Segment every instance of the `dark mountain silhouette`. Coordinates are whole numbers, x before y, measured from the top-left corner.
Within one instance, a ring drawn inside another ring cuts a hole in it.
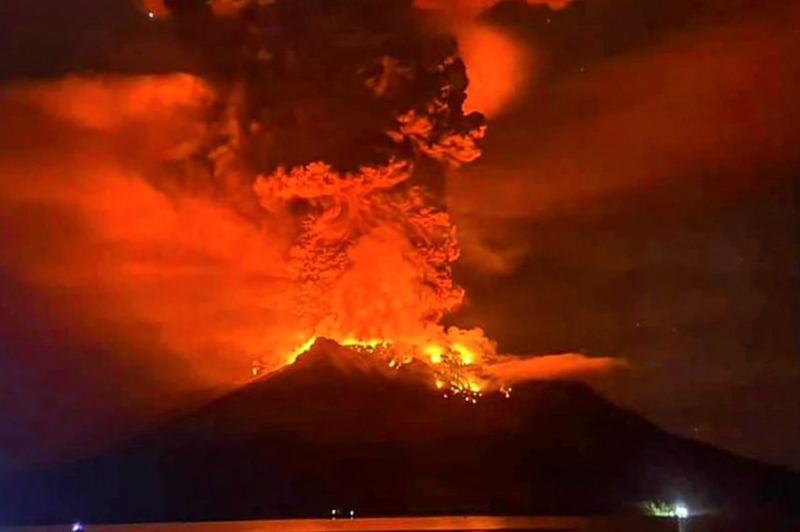
[[[572,382],[533,382],[518,386],[510,397],[489,392],[474,405],[456,397],[447,399],[431,387],[426,367],[412,363],[397,372],[367,356],[322,340],[294,364],[106,453],[63,467],[13,478],[0,485],[0,521],[22,523],[66,522],[75,519],[98,522],[217,520],[330,515],[331,508],[353,508],[361,515],[444,514],[584,514],[632,511],[642,500],[685,500],[695,508],[744,514],[791,513],[800,509],[800,474],[733,456],[712,447],[672,435],[601,398],[584,384]]]

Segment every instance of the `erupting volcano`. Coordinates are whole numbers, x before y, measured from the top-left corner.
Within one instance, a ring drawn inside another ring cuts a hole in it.
[[[321,338],[294,363],[115,447],[81,461],[0,482],[0,521],[58,523],[79,516],[89,522],[189,521],[331,516],[331,508],[355,508],[358,516],[524,514],[585,514],[635,511],[637,501],[689,499],[695,508],[743,515],[796,508],[800,475],[732,456],[708,446],[668,434],[634,414],[612,405],[582,383],[544,380],[518,384],[512,392],[489,391],[479,401],[473,396],[444,394],[429,385],[434,376],[427,364],[415,360],[395,370],[371,354]]]
[[[464,304],[464,290],[453,280],[452,265],[460,255],[456,231],[444,204],[445,175],[478,158],[486,125],[480,112],[464,113],[464,104],[469,95],[468,71],[454,36],[490,4],[470,2],[412,4],[411,0],[372,0],[356,2],[327,2],[319,0],[240,1],[154,0],[142,4],[147,13],[166,17],[193,48],[203,51],[212,101],[207,107],[205,135],[183,159],[169,190],[210,196],[259,229],[263,239],[281,242],[279,274],[286,284],[280,338],[263,339],[263,349],[248,349],[253,358],[252,373],[255,377],[291,362],[320,336],[373,353],[394,368],[418,359],[434,367],[434,385],[447,393],[465,393],[474,399],[485,387],[505,388],[518,378],[530,378],[530,371],[510,369],[522,359],[501,358],[482,330],[442,326],[443,317]],[[565,371],[592,369],[612,363],[601,358],[583,365],[583,358],[572,354],[559,363]]]
[[[759,313],[777,290],[726,300],[761,265],[744,267],[746,249],[761,258],[762,244],[711,246],[700,254],[714,267],[696,280],[693,261],[667,261],[651,238],[661,224],[638,236],[641,253],[628,255],[628,243],[591,258],[584,244],[602,231],[624,240],[646,203],[584,235],[585,223],[537,223],[564,202],[575,212],[586,202],[661,194],[661,173],[704,174],[704,165],[737,166],[730,153],[742,147],[743,160],[769,166],[788,150],[793,93],[772,87],[795,73],[769,42],[751,41],[747,32],[708,33],[715,46],[687,52],[690,41],[642,39],[659,60],[631,59],[620,50],[642,36],[604,41],[600,31],[585,42],[598,72],[567,44],[598,16],[589,0],[555,16],[570,0],[533,0],[496,6],[495,0],[129,0],[142,9],[128,12],[150,47],[174,51],[175,65],[146,64],[143,75],[108,73],[14,82],[0,88],[0,113],[14,126],[0,131],[0,198],[5,216],[0,274],[14,281],[2,310],[0,351],[13,351],[6,404],[26,402],[0,435],[0,521],[22,523],[180,521],[324,516],[339,508],[355,508],[359,515],[576,514],[634,512],[638,503],[684,500],[694,508],[756,515],[797,511],[800,477],[791,471],[735,456],[672,434],[607,401],[577,379],[625,364],[623,359],[571,353],[544,355],[504,354],[492,336],[518,351],[532,341],[548,352],[574,340],[573,349],[639,353],[652,364],[625,376],[643,404],[664,404],[686,389],[730,390],[744,396],[733,369],[713,367],[714,386],[680,381],[706,349],[705,340],[727,334],[715,326],[737,301],[756,301],[754,310],[727,323],[766,323],[772,314]],[[673,255],[693,253],[718,237],[701,223],[670,248]],[[691,280],[666,286],[693,293],[669,300],[680,319],[663,311],[648,287],[680,276]],[[714,421],[690,393],[673,410],[691,410],[694,435],[716,441],[700,429]],[[754,329],[712,345],[750,349],[768,329]],[[741,64],[717,36],[734,36],[756,50]],[[581,235],[578,246],[534,257],[527,247],[548,251],[566,233]],[[669,346],[689,346],[675,379],[662,378],[673,360]],[[624,302],[637,259],[654,268]],[[601,272],[573,291],[585,255]],[[502,234],[507,221],[525,242],[519,254]],[[536,29],[552,28],[553,46],[533,44]],[[703,210],[716,188],[689,190]],[[629,17],[647,34],[650,7]],[[625,102],[638,92],[655,92],[656,102]],[[463,284],[471,287],[485,314],[474,312]],[[602,2],[598,12],[613,14],[625,3]],[[748,102],[744,96],[764,86],[764,101]],[[579,306],[590,301],[612,302],[581,314]],[[516,283],[512,255],[526,262]],[[546,320],[536,302],[559,307]],[[652,104],[665,116],[650,124]],[[655,327],[679,340],[652,337]],[[606,160],[606,147],[627,156]],[[27,451],[33,439],[50,449]],[[744,277],[727,277],[733,262]],[[550,239],[531,238],[533,225]]]

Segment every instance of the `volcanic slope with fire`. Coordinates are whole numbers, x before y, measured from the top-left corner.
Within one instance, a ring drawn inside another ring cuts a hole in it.
[[[289,366],[106,453],[45,472],[20,476],[1,485],[2,522],[64,522],[78,516],[90,522],[216,520],[329,515],[332,508],[354,508],[361,515],[446,514],[578,514],[633,510],[643,500],[687,500],[696,508],[742,513],[770,510],[798,511],[799,474],[730,455],[703,444],[676,437],[601,398],[585,384],[568,381],[531,381],[517,386],[511,394],[490,390],[475,402],[444,394],[430,385],[431,368],[416,361],[395,370],[372,355],[321,339]]]

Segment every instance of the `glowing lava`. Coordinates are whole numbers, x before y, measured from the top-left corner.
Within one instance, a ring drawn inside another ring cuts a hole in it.
[[[360,340],[349,337],[337,343],[354,351],[377,358],[393,369],[399,369],[415,360],[427,364],[432,371],[434,387],[442,392],[445,398],[457,396],[472,404],[476,403],[488,383],[486,376],[481,374],[481,368],[473,363],[475,356],[469,348],[457,343],[450,345],[428,344],[421,348],[414,346],[404,348],[382,339],[374,339]],[[295,363],[300,356],[310,350],[318,338],[313,336],[290,353],[289,364]],[[253,365],[252,376],[259,376],[265,368],[256,361]],[[500,390],[507,398],[510,394],[510,387],[501,385]]]

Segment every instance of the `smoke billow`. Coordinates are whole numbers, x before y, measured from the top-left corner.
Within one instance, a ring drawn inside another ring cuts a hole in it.
[[[438,324],[444,314],[460,305],[464,292],[454,284],[449,270],[458,253],[454,230],[441,201],[445,167],[455,167],[479,157],[476,141],[483,135],[483,117],[462,112],[467,78],[454,41],[449,36],[423,32],[416,13],[406,1],[380,1],[351,4],[308,1],[263,3],[243,2],[225,7],[225,16],[217,16],[214,5],[167,4],[193,45],[211,49],[208,66],[218,94],[218,117],[213,117],[208,140],[193,156],[207,162],[207,179],[255,195],[259,208],[248,216],[277,221],[291,242],[286,258],[289,275],[299,293],[291,308],[306,335],[364,339],[377,337],[393,343],[422,343],[445,333]],[[197,31],[196,26],[209,26],[208,31]]]
[[[464,291],[452,281],[451,268],[459,253],[455,230],[443,205],[444,173],[480,157],[478,142],[485,132],[482,114],[464,112],[469,93],[468,72],[460,53],[476,58],[472,71],[494,60],[486,52],[499,52],[511,62],[483,75],[489,79],[505,79],[506,83],[473,93],[472,107],[496,112],[512,97],[521,67],[513,42],[478,25],[476,18],[490,4],[416,5],[404,0],[375,0],[354,4],[309,0],[288,2],[166,3],[193,46],[209,49],[209,67],[217,85],[219,114],[208,144],[195,155],[207,161],[211,180],[237,183],[255,191],[260,207],[256,217],[282,221],[291,243],[287,258],[290,275],[300,294],[292,307],[302,330],[312,337],[375,339],[419,349],[428,344],[459,345],[491,362],[495,349],[480,331],[445,330],[440,324],[444,315],[462,305]],[[450,19],[450,31],[436,30],[437,20]],[[489,365],[482,371],[493,379]]]
[[[9,127],[3,129],[0,156],[4,248],[9,251],[0,262],[3,274],[50,294],[66,294],[80,301],[68,330],[71,336],[96,335],[98,329],[114,330],[116,344],[135,343],[145,329],[157,347],[147,363],[161,373],[161,383],[230,384],[241,380],[254,357],[270,370],[288,362],[291,351],[312,337],[375,339],[417,348],[432,343],[458,346],[497,363],[494,347],[479,330],[444,329],[441,317],[462,305],[464,293],[450,275],[460,249],[443,197],[446,172],[479,158],[484,116],[463,111],[468,89],[467,71],[452,33],[437,30],[428,13],[403,0],[375,0],[355,3],[302,0],[266,2],[200,2],[174,0],[145,2],[145,9],[167,17],[186,44],[204,52],[205,71],[197,75],[124,77],[98,76],[6,86],[0,93],[0,108]],[[60,223],[45,224],[42,210]],[[491,366],[481,370],[492,381]]]

